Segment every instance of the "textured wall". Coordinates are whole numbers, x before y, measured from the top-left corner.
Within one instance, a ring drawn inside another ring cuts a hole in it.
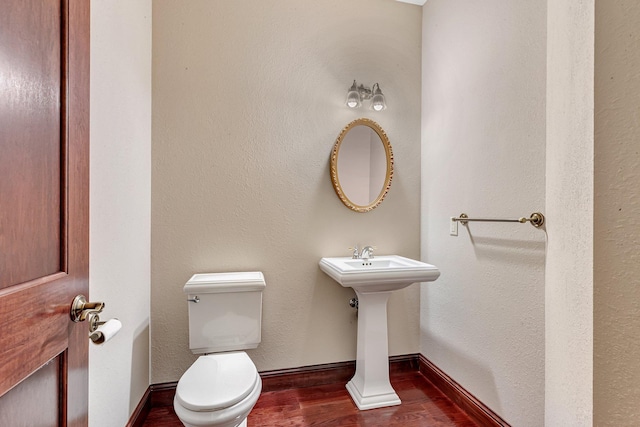
[[[473,223],[467,228],[460,226],[458,237],[449,236],[449,218],[463,212],[476,217],[521,217],[536,211],[545,212],[545,86],[546,64],[546,5],[544,1],[519,0],[515,1],[429,0],[423,8],[422,207],[422,258],[440,267],[442,274],[439,280],[421,289],[421,352],[478,398],[515,426],[541,426],[544,421],[544,299],[545,231],[527,225],[496,223]]]
[[[106,302],[103,320],[116,316],[124,323],[121,332],[103,346],[90,345],[89,362],[89,412],[90,426],[124,426],[149,385],[150,246],[151,166],[151,0],[139,1],[118,0],[109,2],[93,1],[91,5],[91,100],[90,291],[91,299]]]
[[[640,425],[640,386],[640,288],[637,283],[640,272],[640,117],[640,54],[638,47],[640,40],[640,4],[633,0],[619,1],[597,1],[595,9],[595,137],[594,290],[594,425]]]
[[[419,257],[420,115],[420,7],[388,0],[258,1],[158,0],[153,2],[153,116],[151,341],[153,383],[177,380],[194,359],[188,347],[187,304],[181,287],[196,272],[263,270],[267,284],[263,302],[263,344],[249,353],[260,371],[355,359],[356,318],[346,301],[355,294],[332,281],[317,268],[321,256],[347,255],[347,248],[356,243],[377,245],[379,253],[395,253],[414,258]],[[360,214],[346,209],[335,195],[329,177],[329,154],[341,129],[356,118],[365,116],[377,121],[387,132],[394,150],[397,171],[388,198],[372,213]],[[417,353],[419,338],[419,289],[416,285],[393,295],[389,304],[390,354]],[[354,78],[370,85],[378,81],[388,99],[388,109],[376,114],[369,110],[352,111],[343,106],[347,90]]]
[[[592,426],[593,384],[593,237],[593,1],[548,0],[547,144],[546,190],[548,244],[546,266],[545,343],[546,347],[545,366],[545,426]]]

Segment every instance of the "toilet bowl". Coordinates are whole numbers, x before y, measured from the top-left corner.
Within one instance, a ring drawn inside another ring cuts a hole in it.
[[[258,399],[261,391],[261,379],[253,363],[245,352],[230,352],[226,353],[200,356],[196,361],[185,373],[181,378],[178,384],[174,401],[174,407],[176,414],[185,426],[206,426],[227,427],[246,426],[246,418]]]
[[[247,426],[246,419],[260,396],[262,382],[255,365],[243,349],[255,348],[260,341],[262,292],[265,287],[264,278],[261,272],[244,273],[215,273],[194,275],[184,287],[189,306],[189,338],[191,351],[200,355],[180,378],[174,399],[174,410],[181,422],[188,427],[228,427]]]

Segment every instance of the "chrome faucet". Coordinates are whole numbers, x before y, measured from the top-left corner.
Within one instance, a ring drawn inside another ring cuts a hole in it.
[[[374,249],[376,249],[376,247],[372,246],[365,246],[360,250],[358,245],[353,246],[355,247],[350,247],[349,250],[352,251],[352,259],[364,259],[366,260],[374,258]]]
[[[365,259],[366,260],[374,258],[374,247],[370,246],[364,246],[361,251],[360,256],[361,259]]]

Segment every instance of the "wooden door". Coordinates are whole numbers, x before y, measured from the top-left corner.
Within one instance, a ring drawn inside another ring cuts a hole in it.
[[[0,426],[87,426],[88,386],[87,371],[88,323],[73,323],[70,319],[70,306],[75,294],[88,295],[89,85],[89,0],[1,0],[0,17]]]

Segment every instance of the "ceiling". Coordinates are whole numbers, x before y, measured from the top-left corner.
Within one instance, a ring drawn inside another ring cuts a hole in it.
[[[428,0],[396,0],[396,1],[413,4],[423,6],[426,2]]]

